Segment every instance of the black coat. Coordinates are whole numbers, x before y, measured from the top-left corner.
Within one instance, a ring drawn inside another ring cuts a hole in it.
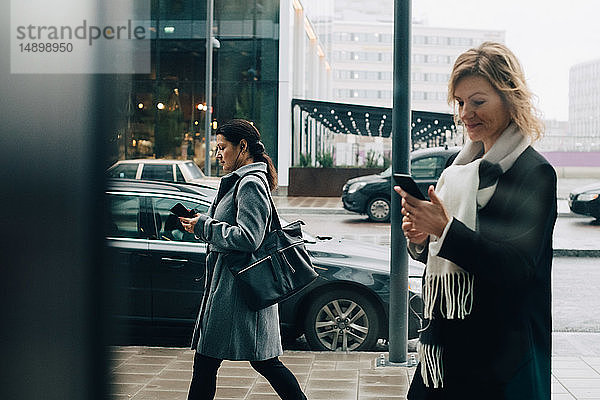
[[[463,320],[444,320],[436,334],[443,342],[444,389],[440,390],[425,389],[417,367],[408,398],[412,399],[550,399],[551,355],[551,277],[553,228],[557,217],[556,174],[551,165],[532,148],[528,147],[508,170],[500,177],[494,194],[486,206],[478,211],[479,228],[475,232],[454,218],[438,256],[450,260],[475,276],[474,301],[472,313]],[[426,262],[426,252],[419,259]]]

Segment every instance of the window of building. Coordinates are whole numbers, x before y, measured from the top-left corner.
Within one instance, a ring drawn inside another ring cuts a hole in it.
[[[412,56],[412,60],[414,64],[421,64],[425,63],[425,55],[419,54],[413,54]]]
[[[133,112],[122,112],[117,122],[120,127],[130,127],[126,134],[110,140],[110,159],[148,158],[154,155],[158,158],[181,158],[181,148],[186,137],[204,137],[203,112],[195,108],[205,101],[205,39],[205,5],[191,0],[152,0],[153,33],[151,47],[151,73],[132,75],[127,82],[119,77],[124,99],[115,100],[125,106],[130,96]],[[275,0],[262,0],[254,3],[225,2],[215,3],[215,30],[221,46],[214,52],[213,103],[213,117],[218,123],[236,117],[252,120],[259,129],[268,152],[277,163],[277,107],[278,85],[279,41],[279,2]],[[213,176],[222,172],[214,163]],[[165,33],[166,20],[173,31]],[[204,153],[191,155],[203,161]]]
[[[425,100],[425,92],[419,91],[413,91],[412,94],[412,99],[415,100]]]
[[[425,62],[428,63],[438,63],[438,56],[434,54],[430,54],[432,55],[426,55],[425,58]]]
[[[421,35],[414,35],[413,38],[413,44],[420,45],[426,44],[425,43],[425,36]]]
[[[426,36],[425,39],[425,44],[432,45],[436,45],[440,44],[440,38],[437,36]]]

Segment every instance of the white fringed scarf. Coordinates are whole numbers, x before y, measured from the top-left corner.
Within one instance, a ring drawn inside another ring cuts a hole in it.
[[[529,144],[528,138],[523,135],[515,124],[511,123],[494,144],[482,158],[477,158],[483,151],[483,143],[467,140],[451,166],[445,169],[436,185],[436,193],[443,202],[450,216],[460,221],[473,231],[478,228],[477,211],[486,205],[494,193],[499,176],[508,170]],[[473,301],[474,276],[448,260],[437,256],[442,246],[449,223],[441,238],[430,236],[428,257],[423,289],[424,318],[428,320],[441,317],[445,319],[464,319],[471,312]],[[419,343],[418,352],[421,363],[421,374],[426,387],[443,388],[443,347],[439,344]]]

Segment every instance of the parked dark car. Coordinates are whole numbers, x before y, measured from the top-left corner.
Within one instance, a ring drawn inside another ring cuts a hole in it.
[[[593,217],[600,221],[600,182],[575,189],[570,193],[568,202],[571,210],[574,213]]]
[[[391,211],[391,178],[392,172],[391,167],[379,174],[363,176],[348,180],[343,187],[342,198],[344,209],[366,215],[373,221],[378,222],[389,222]],[[461,148],[457,147],[446,148],[442,147],[415,150],[410,154],[411,174],[422,192],[427,196],[428,185],[435,185],[449,158],[458,152]]]
[[[116,179],[110,181],[106,193],[109,213],[106,226],[107,267],[116,283],[115,297],[110,311],[116,320],[118,329],[114,340],[118,344],[188,345],[201,299],[204,282],[206,244],[195,239],[194,235],[177,230],[177,218],[168,211],[177,202],[205,213],[216,192],[213,188],[186,184]],[[330,238],[316,238],[306,235],[305,240],[313,262],[320,277],[306,289],[280,304],[280,321],[284,340],[293,340],[304,333],[311,350],[370,350],[379,338],[388,338],[389,292],[389,251],[387,247]],[[409,314],[409,338],[415,338],[420,325],[417,313],[421,312],[420,284],[423,267],[411,261],[409,272],[411,307]]]

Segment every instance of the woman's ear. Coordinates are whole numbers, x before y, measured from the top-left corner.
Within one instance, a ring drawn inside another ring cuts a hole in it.
[[[247,141],[245,139],[241,139],[240,142],[240,151],[242,151],[242,152],[246,150],[247,150]]]

